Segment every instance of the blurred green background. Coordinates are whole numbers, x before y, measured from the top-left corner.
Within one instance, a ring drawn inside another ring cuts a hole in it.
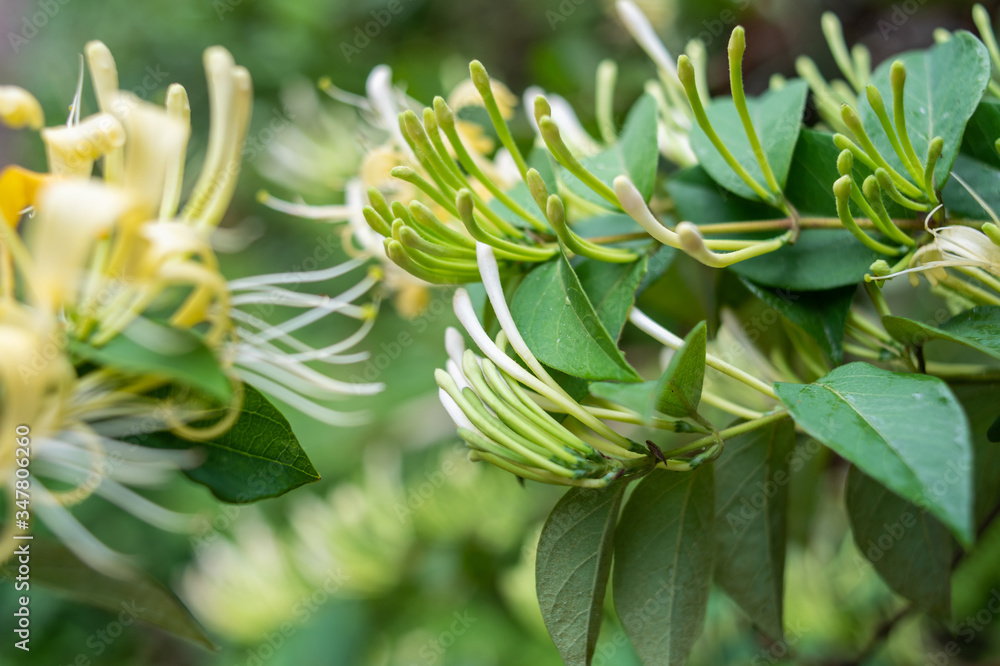
[[[423,315],[406,321],[387,303],[365,348],[389,362],[374,374],[389,387],[382,395],[348,402],[375,415],[369,426],[347,430],[329,428],[289,410],[288,415],[323,481],[255,507],[220,507],[202,487],[179,481],[154,496],[160,503],[201,516],[195,536],[161,533],[93,499],[76,513],[92,530],[181,594],[209,629],[220,649],[213,654],[142,626],[115,627],[116,617],[33,589],[34,632],[30,657],[12,650],[7,638],[0,647],[2,664],[241,665],[459,665],[560,664],[535,607],[531,553],[541,522],[559,494],[554,488],[521,488],[511,476],[467,463],[436,400],[432,369],[444,362],[443,329],[452,322],[447,293],[437,292]],[[301,96],[323,75],[343,89],[361,94],[370,68],[386,62],[411,96],[426,103],[464,79],[468,60],[479,59],[518,95],[530,84],[564,95],[591,128],[595,69],[602,58],[614,58],[621,67],[615,109],[624,113],[655,70],[619,24],[609,0],[398,0],[401,10],[366,41],[357,34],[386,10],[386,0],[2,0],[0,7],[0,82],[25,86],[42,101],[50,125],[60,122],[73,96],[82,46],[91,39],[103,39],[118,59],[122,88],[139,90],[151,101],[161,101],[168,83],[182,82],[191,96],[194,132],[189,157],[198,165],[209,120],[200,53],[209,45],[224,44],[254,77],[256,99],[253,130],[261,148],[249,163],[225,226],[263,235],[244,251],[223,256],[228,275],[294,270],[319,247],[339,239],[339,229],[274,213],[255,202],[261,186],[294,196],[268,179],[266,150],[288,137],[264,131],[276,114],[288,114],[289,89]],[[789,648],[806,657],[797,663],[836,664],[865,645],[874,627],[901,606],[869,567],[859,566],[837,497],[842,471],[816,455],[795,488],[800,509],[819,503],[816,519],[798,524],[799,541],[790,554],[787,611],[788,645],[762,642],[726,598],[713,596],[708,627],[693,664],[785,664]],[[640,0],[671,50],[678,53],[690,37],[700,36],[708,45],[710,81],[717,92],[726,86],[725,44],[736,21],[748,27],[747,86],[752,93],[763,89],[772,72],[794,76],[794,57],[805,52],[832,74],[832,61],[822,41],[818,15],[831,8],[843,19],[848,40],[867,43],[876,63],[891,53],[929,44],[934,27],[971,27],[970,3],[932,0],[831,2],[778,0],[700,0],[696,2]],[[975,663],[996,644],[996,628],[979,633],[957,661],[932,660],[947,634],[943,626],[907,621],[872,664]],[[332,142],[316,166],[310,201],[336,202],[341,179],[357,168],[357,148]],[[958,619],[981,610],[1000,577],[988,559],[955,589]],[[0,131],[0,164],[45,165],[38,135]],[[690,287],[660,309],[674,313],[679,326],[692,325],[711,307],[711,296]],[[618,627],[608,621],[595,664],[638,664]],[[312,343],[340,339],[351,326],[330,320],[309,330]],[[7,617],[12,594],[4,589],[0,615]],[[524,138],[530,130],[522,116],[514,126]],[[150,77],[163,79],[150,89],[142,87]],[[96,107],[88,91],[85,112]],[[364,368],[342,368],[345,377]]]

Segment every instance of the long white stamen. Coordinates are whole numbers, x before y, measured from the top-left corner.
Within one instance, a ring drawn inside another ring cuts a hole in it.
[[[273,210],[305,219],[328,221],[344,221],[350,218],[353,211],[349,205],[311,205],[303,203],[295,203],[282,200],[266,193],[258,198],[260,202]]]
[[[330,268],[316,271],[292,272],[261,275],[233,280],[229,282],[230,291],[238,291],[260,287],[266,285],[313,283],[332,279],[345,274],[364,264],[368,259],[364,257],[359,257]]]
[[[176,532],[187,532],[191,525],[191,517],[165,509],[108,477],[103,477],[98,485],[94,488],[94,492],[145,522],[162,530]],[[72,484],[85,483],[90,469],[56,468],[46,470],[47,476]]]
[[[350,362],[345,359],[357,356],[361,361],[360,354],[367,358],[367,352],[362,352],[357,355],[347,356],[337,356],[338,353],[346,350],[359,343],[374,326],[375,318],[367,318],[359,330],[344,340],[321,349],[315,349],[287,334],[273,338],[300,352],[293,354],[289,354],[247,329],[241,328],[237,331],[241,340],[259,349],[273,352],[275,354],[301,361],[315,361],[339,364]],[[258,320],[260,327],[266,329],[270,326],[265,322]]]
[[[83,561],[94,569],[110,577],[117,578],[127,578],[134,570],[131,560],[108,548],[75,519],[68,510],[61,506],[42,484],[35,482],[32,487],[32,492],[37,498],[37,502],[33,503],[39,515],[49,528]]]
[[[364,384],[339,381],[322,374],[297,361],[291,361],[287,358],[278,358],[261,355],[251,348],[242,347],[235,362],[241,366],[262,373],[290,388],[294,388],[304,394],[323,399],[345,395],[371,395],[379,392],[385,387],[381,384]]]
[[[255,387],[278,398],[304,414],[329,425],[347,427],[362,425],[370,421],[370,416],[364,412],[340,412],[319,405],[303,397],[297,393],[250,371],[239,369],[240,376],[246,381]]]

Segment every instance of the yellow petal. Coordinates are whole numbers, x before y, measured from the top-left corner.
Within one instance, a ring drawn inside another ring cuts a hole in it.
[[[33,205],[38,188],[44,183],[47,177],[45,174],[35,173],[17,166],[11,166],[0,172],[0,218],[12,227],[17,227],[23,210]]]
[[[41,189],[37,197],[36,207],[38,211],[29,231],[27,244],[35,263],[36,274],[31,281],[38,306],[57,308],[74,302],[84,278],[88,261],[96,241],[107,236],[129,209],[130,201],[126,193],[93,180],[64,179],[53,183]]]
[[[124,188],[133,195],[144,217],[153,218],[158,214],[165,192],[169,168],[175,169],[185,154],[188,137],[188,127],[180,120],[172,116],[166,109],[140,100],[132,94],[121,94],[116,97],[113,105],[123,122],[128,139],[125,150],[124,175]]]
[[[44,114],[40,105],[34,96],[22,88],[14,86],[0,86],[0,121],[13,128],[17,129],[27,127],[33,130],[40,130],[44,125]]]
[[[85,177],[91,176],[94,161],[116,148],[123,146],[126,138],[125,131],[120,121],[109,113],[99,113],[82,120],[78,125],[48,128],[42,131],[42,137],[46,147],[51,173]]]

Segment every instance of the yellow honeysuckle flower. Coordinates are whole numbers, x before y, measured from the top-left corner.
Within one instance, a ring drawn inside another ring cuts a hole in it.
[[[39,187],[46,180],[46,175],[33,172],[17,166],[11,166],[0,172],[0,216],[10,227],[16,227],[24,210],[32,205]]]
[[[127,486],[161,483],[171,471],[198,463],[191,451],[150,449],[131,442],[128,437],[168,430],[189,439],[209,439],[225,432],[237,417],[245,381],[327,424],[359,424],[364,414],[335,411],[315,402],[347,395],[368,395],[382,390],[382,384],[351,384],[331,379],[310,364],[345,364],[366,359],[365,353],[350,352],[372,328],[376,308],[358,303],[381,279],[371,273],[336,297],[295,291],[296,286],[325,281],[359,268],[364,260],[320,270],[249,277],[229,282],[221,273],[211,236],[228,208],[236,186],[250,118],[252,91],[250,75],[220,46],[205,51],[211,118],[205,161],[188,200],[182,204],[181,192],[190,127],[190,107],[182,86],[170,85],[163,108],[119,90],[116,63],[105,45],[93,41],[84,49],[100,110],[81,118],[82,78],[66,124],[45,128],[40,107],[31,95],[17,88],[0,87],[0,122],[41,131],[50,172],[36,173],[15,165],[0,172],[0,400],[0,427],[12,434],[19,425],[29,424],[32,435],[32,491],[38,517],[84,561],[110,575],[128,574],[128,561],[93,537],[67,509],[96,493],[155,526],[184,531],[191,521],[150,502]],[[148,321],[154,308],[157,319],[176,329],[193,331],[233,383],[233,402],[221,420],[217,406],[194,394],[163,401],[150,393],[171,383],[160,374],[80,363],[79,348],[102,349],[120,337],[160,354],[163,325]],[[334,313],[361,321],[359,329],[347,338],[317,350],[294,337],[303,328]],[[0,492],[12,493],[13,437],[0,442]],[[261,318],[277,306],[304,311],[275,325]],[[191,424],[212,415],[217,424],[202,431]],[[0,564],[9,554],[10,534],[0,544]],[[67,490],[50,490],[52,480]]]
[[[0,121],[15,129],[26,127],[36,131],[44,127],[44,113],[36,98],[24,89],[16,86],[0,86]]]

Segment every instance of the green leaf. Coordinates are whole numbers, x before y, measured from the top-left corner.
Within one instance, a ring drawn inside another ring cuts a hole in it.
[[[796,145],[785,195],[801,216],[838,217],[833,187],[835,181],[841,177],[837,164],[841,150],[834,144],[833,134],[803,129]],[[914,218],[914,213],[899,206],[887,197],[882,198],[888,214],[894,218]],[[852,175],[855,182],[861,184],[873,172],[858,160],[855,160]],[[861,216],[860,209],[852,201],[851,209],[856,218]],[[812,233],[807,230],[802,233]]]
[[[802,292],[767,288],[743,278],[743,284],[767,305],[799,327],[814,339],[835,364],[842,363],[842,345],[847,318],[856,289],[855,285],[830,290]]]
[[[684,346],[674,354],[659,383],[659,390],[657,396],[657,409],[665,414],[680,418],[696,415],[700,403],[705,373],[707,334],[706,321],[699,324],[686,336]]]
[[[591,302],[599,319],[611,336],[616,340],[620,337],[629,311],[633,305],[635,292],[647,269],[647,259],[643,255],[639,260],[628,264],[609,263],[588,259],[580,261],[573,267],[581,286]]]
[[[952,391],[961,403],[969,420],[974,449],[974,460],[973,469],[975,493],[975,514],[977,527],[981,528],[991,516],[1000,502],[1000,446],[996,438],[990,439],[991,427],[1000,415],[1000,384],[980,384],[960,384],[952,386]]]
[[[967,346],[995,358],[1000,359],[1000,306],[980,306],[962,312],[946,321],[939,326],[935,326],[896,316],[887,316],[882,319],[883,325],[888,333],[895,339],[905,344],[920,347],[932,340],[946,340]]]
[[[734,264],[728,268],[741,276],[768,287],[800,291],[816,291],[833,289],[857,284],[869,270],[870,265],[881,256],[864,246],[848,231],[841,229],[810,229],[802,231],[795,245],[787,245],[776,251],[763,256]]]
[[[926,375],[895,373],[863,363],[852,363],[836,369],[813,384],[775,383],[775,392],[803,429],[877,481],[907,500],[923,506],[946,524],[964,546],[973,542],[972,447],[966,416],[948,386],[938,378]]]
[[[686,336],[684,347],[673,355],[670,363],[658,380],[638,383],[597,382],[590,385],[590,393],[596,397],[605,399],[636,411],[647,423],[656,412],[678,418],[682,418],[697,415],[704,379],[707,338],[706,322],[702,322]]]
[[[974,113],[988,85],[991,75],[991,65],[987,49],[973,34],[958,30],[948,41],[924,50],[911,51],[894,58],[886,59],[874,72],[871,81],[879,90],[887,105],[891,105],[890,68],[895,61],[903,61],[907,71],[905,87],[905,114],[907,130],[914,149],[920,159],[925,161],[930,140],[939,136],[944,139],[944,150],[935,170],[936,185],[941,188],[947,180],[953,163],[959,151],[966,124]],[[901,173],[907,173],[892,147],[866,97],[862,94],[859,112],[866,132],[885,159]]]
[[[612,382],[594,382],[589,385],[589,393],[594,396],[628,408],[639,414],[643,421],[648,423],[654,414],[661,383],[658,379],[636,383]]]
[[[617,346],[616,340],[605,326],[571,266],[564,256],[560,255],[557,259],[539,266],[526,276],[512,298],[510,307],[513,318],[529,347],[539,360],[551,367],[583,379],[639,381],[640,377],[630,366]],[[610,317],[615,307],[610,302],[605,315]]]
[[[911,601],[920,609],[944,621],[949,621],[951,607],[950,577],[953,552],[953,542],[947,528],[938,520],[910,502],[904,500],[861,472],[853,466],[848,475],[845,497],[848,515],[857,546],[887,584],[899,595]]]
[[[130,374],[150,375],[167,379],[177,384],[199,390],[226,404],[231,402],[233,393],[231,383],[213,353],[195,333],[146,320],[140,320],[133,323],[103,346],[96,347],[85,342],[70,340],[69,347],[71,352],[84,360]]]
[[[545,523],[539,540],[536,559],[536,586],[539,603],[546,626],[564,662],[570,666],[590,664],[601,626],[604,599],[611,570],[615,527],[627,482],[618,482],[602,489],[571,488],[557,503]]]
[[[36,583],[72,600],[129,617],[211,650],[216,649],[206,633],[180,600],[168,589],[153,579],[138,572],[121,572],[128,577],[112,578],[92,569],[63,545],[37,536],[28,543],[31,561],[31,584]],[[0,568],[6,577],[15,576],[13,560]]]
[[[758,136],[778,184],[784,188],[801,125],[808,88],[804,81],[792,80],[781,90],[771,90],[756,98],[747,97],[747,105]],[[712,101],[706,109],[711,124],[737,161],[766,189],[766,181],[748,140],[738,113],[730,97],[723,97]],[[699,162],[716,182],[741,197],[752,200],[760,200],[751,188],[730,168],[700,127],[694,126],[690,136],[691,146]]]
[[[995,213],[1000,211],[1000,169],[965,154],[959,154],[955,160],[952,172],[963,180]],[[950,178],[943,189],[942,198],[950,216],[978,219],[986,219],[988,214],[981,205],[956,178]]]
[[[624,629],[642,662],[647,666],[683,666],[703,627],[712,576],[714,549],[713,525],[714,513],[714,487],[712,465],[706,465],[692,472],[654,471],[639,483],[625,506],[615,538],[613,589],[614,605]]]
[[[694,166],[676,172],[666,179],[665,186],[680,218],[693,221],[697,224],[772,219],[779,219],[783,217],[782,213],[768,204],[740,197],[730,192],[715,182],[702,166]],[[793,173],[789,179],[795,178]]]
[[[301,447],[287,420],[260,392],[248,385],[244,385],[245,393],[240,415],[231,429],[217,438],[207,441],[192,442],[164,432],[135,436],[128,439],[140,445],[177,449],[193,448],[202,452],[205,457],[200,465],[185,472],[191,479],[208,487],[216,497],[223,501],[234,503],[246,503],[281,495],[307,483],[318,481],[320,476]],[[210,423],[193,424],[202,428]]]
[[[995,148],[995,143],[1000,137],[1000,101],[992,99],[983,99],[978,106],[966,126],[962,139],[960,152],[1000,170],[1000,155]]]
[[[616,143],[596,154],[579,160],[587,169],[610,187],[617,176],[627,174],[647,201],[652,195],[658,158],[656,102],[649,94],[643,94],[629,111]],[[559,177],[570,190],[589,201],[607,207],[609,203],[561,166],[558,171]]]
[[[795,442],[794,424],[790,420],[781,420],[763,428],[727,440],[724,451],[715,464],[716,512],[715,523],[715,540],[718,547],[714,579],[747,614],[753,623],[774,640],[783,638],[782,619],[786,541],[789,473],[788,469]]]

